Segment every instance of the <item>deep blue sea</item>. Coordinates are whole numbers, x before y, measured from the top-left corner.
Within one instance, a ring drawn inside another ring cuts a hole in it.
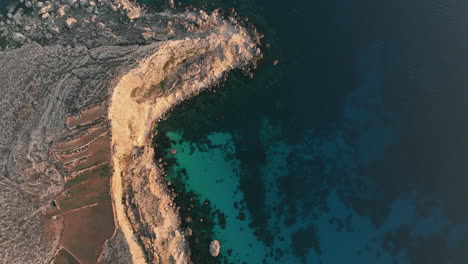
[[[401,0],[387,1],[365,0],[350,1],[340,0],[319,1],[315,0],[175,0],[181,7],[191,5],[207,9],[234,8],[240,16],[247,17],[264,36],[262,49],[265,55],[251,80],[236,71],[219,87],[180,105],[157,126],[158,133],[154,141],[158,156],[167,162],[168,181],[178,196],[176,202],[181,208],[184,226],[193,229],[193,235],[189,238],[194,264],[225,263],[238,264],[355,264],[468,264],[468,2],[460,0]],[[210,256],[208,245],[214,239],[221,241],[221,255],[215,258]],[[165,0],[139,0],[157,9],[164,9]],[[1,8],[7,1],[0,1]]]
[[[239,15],[247,17],[265,36],[263,49],[265,56],[251,80],[236,72],[219,88],[201,95],[177,107],[157,128],[156,148],[168,163],[168,180],[179,195],[178,200],[185,223],[194,230],[191,240],[194,263],[311,263],[336,264],[351,263],[368,264],[401,263],[430,264],[468,263],[468,66],[468,2],[459,0],[372,1],[236,0],[210,1],[181,1],[200,7],[235,8]],[[209,256],[208,245],[213,238],[221,242],[221,256],[214,258]],[[174,156],[168,152],[172,149],[178,150]],[[273,66],[274,59],[279,59],[279,65]]]
[[[466,264],[468,260],[468,2],[460,0],[405,0],[387,1],[365,0],[352,1],[280,0],[174,0],[184,6],[192,5],[206,9],[235,8],[240,16],[247,17],[265,36],[262,49],[265,55],[251,80],[235,72],[219,87],[180,105],[156,127],[159,132],[154,141],[158,156],[167,162],[168,181],[178,196],[176,202],[181,208],[184,226],[192,228],[194,234],[189,238],[194,264],[224,263],[235,264],[348,264]],[[221,255],[215,258],[210,256],[208,245],[214,239],[221,241]],[[140,0],[157,9],[163,9],[164,0]]]

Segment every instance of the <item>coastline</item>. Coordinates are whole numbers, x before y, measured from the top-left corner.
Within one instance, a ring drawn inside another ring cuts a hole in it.
[[[232,70],[243,70],[247,73],[261,56],[259,45],[261,36],[235,16],[222,15],[217,10],[210,14],[196,9],[177,12],[152,13],[126,1],[76,1],[72,4],[54,2],[44,7],[42,2],[27,1],[26,6],[10,9],[8,18],[0,18],[0,38],[8,40],[1,48],[0,59],[9,71],[0,72],[0,79],[6,80],[5,99],[12,102],[22,102],[25,91],[31,99],[31,104],[14,104],[1,116],[8,125],[1,128],[4,137],[0,144],[10,155],[1,159],[2,164],[7,164],[8,176],[19,181],[18,188],[2,188],[4,205],[14,205],[3,210],[5,230],[18,230],[19,235],[27,231],[19,229],[15,219],[32,219],[41,217],[18,244],[6,245],[3,259],[10,263],[56,263],[68,255],[87,261],[114,263],[190,263],[190,250],[185,237],[188,233],[180,225],[180,216],[174,198],[162,176],[164,172],[154,163],[154,151],[150,145],[154,124],[177,104],[217,84]],[[64,215],[58,212],[80,208],[78,217],[67,217],[68,224],[52,231],[63,234],[46,241],[39,238],[52,232],[42,226],[59,223]],[[21,192],[41,195],[38,200],[16,199]],[[13,241],[13,232],[0,232],[9,241]],[[31,214],[27,208],[40,208],[42,214]],[[102,201],[102,207],[88,207],[97,201]],[[95,107],[102,107],[103,112],[95,113]],[[114,168],[106,167],[109,162],[114,164]],[[22,76],[17,81],[10,76]],[[50,250],[50,256],[40,253]],[[67,243],[67,251],[60,250]]]
[[[120,227],[126,239],[130,252],[133,263],[138,264],[142,263],[146,263],[143,251],[140,245],[135,241],[135,237],[129,223],[124,214],[124,210],[122,204],[116,201],[122,201],[122,186],[120,174],[119,162],[117,158],[113,155],[112,161],[114,168],[114,172],[111,178],[111,196],[113,200],[112,204],[114,212],[114,220],[116,224],[116,230]],[[113,237],[116,233],[115,231]]]
[[[160,119],[177,104],[216,84],[230,70],[247,66],[257,57],[250,52],[254,45],[247,46],[237,54],[232,53],[231,47],[241,47],[247,33],[241,30],[240,35],[226,24],[222,24],[224,32],[234,34],[226,42],[211,34],[205,42],[198,39],[171,42],[167,47],[159,47],[155,54],[141,61],[137,67],[122,77],[114,89],[109,109],[109,117],[111,121],[112,143],[114,170],[112,184],[112,197],[118,223],[124,233],[135,263],[151,262],[153,258],[164,260],[172,259],[179,263],[189,263],[190,251],[185,235],[185,230],[181,227],[179,209],[174,202],[174,195],[168,188],[162,176],[164,172],[155,165],[154,152],[150,144],[154,122]],[[194,53],[207,54],[215,51],[222,44],[227,51],[222,58],[215,56],[205,63],[189,64],[194,70],[187,73],[198,72],[208,64],[212,70],[208,73],[188,82],[175,82],[178,87],[169,88],[166,94],[144,99],[149,91],[153,90],[155,85],[179,75],[176,71],[192,57]],[[144,223],[155,236],[143,236],[136,225],[137,222]],[[177,55],[172,54],[177,46]],[[193,46],[198,47],[198,51],[194,51]],[[138,208],[136,213],[132,208]],[[126,205],[121,204],[125,201]]]

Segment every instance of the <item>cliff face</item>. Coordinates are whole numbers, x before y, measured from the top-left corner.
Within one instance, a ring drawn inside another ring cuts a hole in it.
[[[113,159],[115,167],[113,189],[115,200],[125,200],[124,206],[116,205],[118,221],[133,227],[133,231],[139,239],[148,260],[155,263],[172,263],[171,259],[176,263],[188,263],[188,246],[184,237],[184,230],[180,230],[177,209],[171,193],[167,189],[161,175],[162,173],[153,163],[154,154],[149,144],[153,121],[161,118],[163,114],[176,104],[215,84],[230,70],[247,66],[255,57],[255,46],[244,30],[237,29],[231,24],[222,21],[217,30],[217,34],[211,34],[203,39],[188,39],[169,42],[161,45],[155,53],[141,61],[137,67],[123,77],[114,89],[109,114],[112,125],[112,135]],[[129,241],[132,232],[124,227],[124,231]]]
[[[151,14],[125,2],[114,2],[95,5],[108,17],[113,17],[113,3],[126,12],[114,13],[120,20],[108,23],[90,12],[81,12],[89,9],[89,1],[85,7],[77,6],[73,17],[79,23],[69,27],[65,22],[69,17],[49,11],[53,19],[22,16],[20,23],[34,23],[39,28],[50,28],[57,24],[68,30],[62,35],[46,36],[49,32],[29,34],[17,31],[21,28],[13,20],[2,29],[3,34],[12,45],[0,55],[0,90],[2,103],[0,109],[0,200],[0,263],[48,263],[53,259],[57,263],[68,255],[84,263],[189,263],[190,251],[180,226],[177,208],[162,178],[162,172],[154,165],[152,149],[149,145],[152,128],[156,121],[176,104],[213,85],[231,70],[244,68],[254,63],[260,54],[257,36],[238,24],[235,18],[224,19],[216,13],[209,15],[203,12]],[[91,237],[93,225],[112,227],[115,221],[115,230]],[[34,38],[47,40],[42,46],[34,42]],[[93,247],[83,253],[79,249],[82,245]],[[25,45],[15,32],[27,37]],[[57,3],[53,10],[62,8]],[[85,32],[94,32],[93,37]],[[110,188],[112,197],[107,197]]]

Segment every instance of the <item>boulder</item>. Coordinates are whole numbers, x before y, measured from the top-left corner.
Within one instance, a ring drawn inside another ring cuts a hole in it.
[[[74,18],[68,18],[67,20],[66,18],[65,25],[68,29],[70,29],[74,27],[74,26],[77,22],[78,21]]]
[[[22,34],[18,32],[14,32],[12,35],[12,39],[17,42],[22,43],[24,43],[26,41],[26,37]]]
[[[220,251],[220,242],[217,240],[213,240],[210,244],[210,254],[214,257],[218,256]]]
[[[142,32],[141,34],[142,38],[146,41],[150,40],[154,35],[156,33],[152,32]]]
[[[60,7],[57,11],[57,16],[62,17],[70,10],[70,6],[68,5],[64,5]]]
[[[19,24],[20,23],[22,19],[22,15],[20,13],[16,13],[13,17],[13,21],[14,20],[16,24]]]
[[[42,14],[41,18],[42,16],[42,19],[46,19],[50,17],[50,14],[49,13],[46,13]]]
[[[38,11],[39,16],[40,15],[47,13],[48,13],[54,10],[54,7],[52,5],[48,5],[43,7]]]
[[[140,8],[134,7],[132,7],[127,9],[127,17],[131,20],[135,19],[140,17],[141,13],[141,12]]]
[[[60,28],[56,25],[51,25],[49,28],[49,30],[51,33],[58,34],[60,33]]]
[[[62,17],[67,13],[65,11],[62,7],[57,10],[57,15],[58,17]]]

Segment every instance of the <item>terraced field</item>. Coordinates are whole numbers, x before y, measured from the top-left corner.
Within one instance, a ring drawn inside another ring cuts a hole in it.
[[[62,248],[62,249],[58,251],[55,257],[54,263],[59,264],[79,264],[80,262],[75,259],[66,249]]]
[[[65,190],[56,197],[55,201],[56,211],[50,213],[49,217],[63,220],[64,228],[60,240],[61,248],[56,254],[53,263],[58,264],[93,264],[100,263],[99,258],[103,247],[106,242],[113,234],[115,229],[110,191],[110,177],[112,173],[110,162],[111,158],[109,128],[105,117],[106,111],[105,106],[96,106],[83,111],[79,115],[68,117],[66,121],[69,130],[64,136],[62,141],[53,145],[53,154],[59,165],[66,174]]]

